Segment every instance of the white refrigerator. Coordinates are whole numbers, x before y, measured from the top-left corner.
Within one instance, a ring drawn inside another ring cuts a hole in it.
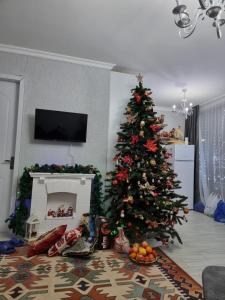
[[[169,162],[172,163],[172,167],[177,175],[177,179],[181,181],[180,185],[182,189],[178,189],[174,191],[177,193],[188,197],[186,201],[187,204],[189,209],[193,209],[193,203],[194,181],[194,145],[176,144],[172,145],[167,145],[166,147],[168,151],[168,152],[172,153],[172,157]]]

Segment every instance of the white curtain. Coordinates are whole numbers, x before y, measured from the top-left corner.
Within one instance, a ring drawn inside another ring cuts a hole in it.
[[[201,201],[206,202],[209,197],[212,193],[216,195],[221,199],[225,199],[225,96],[219,99],[221,100],[214,101],[204,105],[200,106],[199,123],[199,134],[200,168],[200,187]]]

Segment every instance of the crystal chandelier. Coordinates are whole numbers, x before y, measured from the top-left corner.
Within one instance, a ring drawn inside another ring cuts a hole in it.
[[[225,0],[195,0],[199,2],[199,6],[195,15],[193,19],[191,19],[189,14],[187,10],[187,5],[179,4],[179,0],[176,0],[177,5],[172,11],[175,17],[175,23],[179,28],[179,34],[181,38],[186,38],[193,34],[199,19],[205,20],[206,15],[213,20],[212,26],[216,28],[217,36],[219,39],[222,37],[222,33],[220,27],[225,24],[225,19],[221,18],[221,14],[225,9]]]
[[[185,119],[187,119],[188,116],[192,115],[193,111],[193,107],[192,109],[193,104],[192,103],[188,103],[186,96],[186,91],[187,91],[186,89],[182,89],[184,95],[182,101],[181,99],[181,103],[177,105],[174,104],[172,107],[172,111],[175,112],[180,113],[185,115]]]

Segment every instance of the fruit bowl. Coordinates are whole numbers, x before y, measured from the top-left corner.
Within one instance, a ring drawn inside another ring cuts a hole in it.
[[[129,252],[129,256],[130,260],[138,264],[145,265],[149,265],[157,261],[157,254],[156,250],[151,247],[146,241],[141,242],[143,243],[135,243],[130,247]]]
[[[155,260],[149,261],[148,262],[144,261],[138,261],[135,259],[129,256],[130,260],[135,263],[137,264],[144,265],[150,265],[156,262],[157,261],[157,257],[156,256]]]

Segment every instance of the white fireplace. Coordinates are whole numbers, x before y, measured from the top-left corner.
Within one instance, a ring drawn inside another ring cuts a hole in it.
[[[92,181],[96,174],[85,174],[63,173],[30,173],[30,175],[33,179],[32,193],[31,206],[31,210],[30,214],[36,215],[40,221],[40,232],[43,233],[59,225],[67,224],[67,229],[71,229],[79,225],[82,214],[90,212],[91,187]]]

